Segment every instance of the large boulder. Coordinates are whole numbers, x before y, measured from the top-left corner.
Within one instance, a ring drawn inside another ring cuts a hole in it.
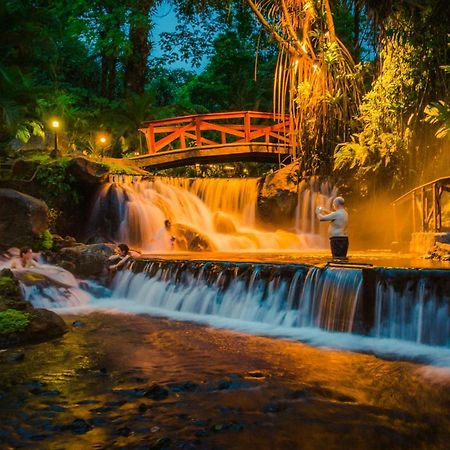
[[[107,166],[82,157],[78,157],[71,160],[67,170],[81,186],[87,185],[89,187],[100,185],[108,180],[109,170]]]
[[[273,173],[266,176],[261,183],[257,201],[257,212],[259,220],[265,224],[278,226],[290,224],[295,216],[295,212],[298,197],[299,167],[298,163],[293,163]]]
[[[48,207],[44,202],[33,197],[11,189],[0,189],[0,248],[7,248],[17,246],[29,245],[31,246],[35,244],[39,237],[48,227]]]
[[[173,232],[176,238],[176,246],[177,250],[186,251],[215,251],[216,249],[212,241],[204,234],[200,231],[191,226],[184,224],[173,224]]]
[[[109,257],[115,254],[116,246],[115,244],[103,244],[96,244],[86,245],[82,244],[71,247],[61,249],[53,258],[56,263],[82,277],[93,276],[98,276],[102,274],[107,264],[107,261]]]
[[[60,336],[67,332],[67,327],[63,319],[53,312],[45,309],[35,309],[30,302],[25,301],[21,298],[18,280],[13,279],[13,273],[9,270],[5,269],[0,272],[0,324],[0,347],[5,347],[27,343],[32,344],[55,338]],[[8,330],[6,315],[10,316],[10,320],[14,320],[26,318],[27,323],[21,330]]]

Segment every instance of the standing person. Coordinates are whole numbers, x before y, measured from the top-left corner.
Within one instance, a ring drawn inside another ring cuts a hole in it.
[[[32,248],[28,247],[23,247],[20,251],[20,256],[12,260],[11,265],[11,269],[25,269],[29,268],[38,267],[38,263],[34,259],[34,254]]]
[[[172,235],[172,225],[170,220],[166,219],[164,222],[164,227],[159,230],[156,234],[153,240],[154,244],[152,246],[152,250],[166,251],[170,251],[174,249],[174,246],[176,239],[174,235]]]
[[[333,212],[328,211],[321,207],[316,208],[316,215],[320,221],[330,221],[329,229],[330,245],[333,258],[346,258],[349,244],[346,228],[348,223],[348,214],[344,206],[346,201],[341,197],[336,197],[333,201]]]

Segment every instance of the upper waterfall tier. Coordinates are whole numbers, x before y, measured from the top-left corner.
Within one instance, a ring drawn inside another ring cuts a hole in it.
[[[325,228],[316,223],[314,211],[317,206],[330,207],[332,198],[337,192],[326,183],[303,182],[299,185],[295,215],[285,228],[274,230],[259,221],[257,211],[258,179],[209,179],[155,178],[151,180],[141,180],[129,177],[115,177],[101,189],[97,197],[89,226],[92,233],[108,236],[116,241],[123,241],[147,252],[168,250],[159,242],[166,218],[172,222],[173,227],[170,231],[176,238],[175,250],[205,250],[214,251],[298,249],[325,247],[326,242]]]

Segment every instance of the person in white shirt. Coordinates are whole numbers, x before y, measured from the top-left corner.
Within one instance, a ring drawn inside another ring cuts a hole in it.
[[[332,212],[328,211],[321,207],[316,208],[316,215],[320,221],[330,221],[329,229],[330,245],[333,258],[346,258],[349,244],[347,232],[348,214],[344,206],[346,201],[341,197],[336,197],[333,202],[334,211]]]

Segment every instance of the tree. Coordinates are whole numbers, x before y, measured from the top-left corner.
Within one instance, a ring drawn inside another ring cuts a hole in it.
[[[296,0],[262,1],[246,0],[262,25],[279,44],[279,53],[274,82],[274,109],[283,114],[287,104],[295,134],[293,141],[295,154],[300,157],[302,169],[308,172],[329,171],[332,159],[333,148],[336,142],[346,137],[350,120],[358,105],[360,90],[358,71],[350,54],[336,34],[329,0],[308,1]]]
[[[373,194],[381,189],[389,188],[399,192],[435,177],[438,159],[443,147],[432,138],[433,129],[424,125],[424,112],[434,114],[428,120],[433,123],[437,117],[445,118],[445,108],[436,106],[425,109],[425,105],[448,94],[447,83],[439,68],[444,61],[448,61],[447,34],[449,27],[450,6],[438,0],[429,0],[422,2],[400,2],[396,5],[389,3],[389,12],[382,10],[377,17],[382,17],[380,47],[380,68],[371,88],[364,98],[358,115],[359,129],[349,141],[337,146],[334,168],[360,182],[365,192]],[[433,160],[435,170],[430,170]]]

